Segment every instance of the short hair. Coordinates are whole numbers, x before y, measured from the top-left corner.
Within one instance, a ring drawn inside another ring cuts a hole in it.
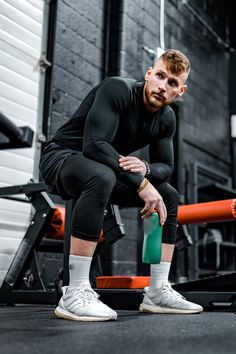
[[[175,75],[179,75],[185,72],[188,73],[190,72],[190,64],[189,60],[181,51],[172,49],[167,49],[158,59],[158,60],[162,60],[166,66],[167,70],[171,72],[171,73]]]

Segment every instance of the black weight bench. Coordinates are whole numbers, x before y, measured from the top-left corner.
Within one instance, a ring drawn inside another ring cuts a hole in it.
[[[60,293],[60,288],[63,280],[63,285],[68,285],[69,279],[69,258],[71,229],[70,224],[71,215],[76,201],[72,199],[66,201],[66,215],[64,237],[64,241],[45,238],[47,226],[50,222],[56,206],[47,193],[48,189],[45,183],[35,183],[31,180],[29,184],[14,186],[0,188],[0,198],[2,198],[30,203],[34,206],[35,212],[10,266],[3,282],[0,288],[0,303],[30,303],[57,304]],[[60,271],[60,275],[63,279],[55,279],[55,289],[46,289],[40,275],[37,258],[37,251],[44,252],[55,252],[64,253],[63,262],[63,272]],[[123,237],[125,234],[118,207],[114,205],[110,205],[109,210],[104,219],[104,234],[107,235],[106,242],[111,244],[119,238]],[[99,255],[103,245],[99,244],[95,253],[94,258],[99,267],[100,260]],[[15,196],[19,194],[25,194],[28,200],[24,200]],[[100,275],[102,275],[102,270],[100,266]]]

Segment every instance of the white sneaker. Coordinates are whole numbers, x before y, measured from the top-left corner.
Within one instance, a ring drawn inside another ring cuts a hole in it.
[[[173,289],[169,283],[164,283],[161,288],[155,289],[151,291],[148,288],[144,288],[146,293],[142,302],[139,308],[140,311],[155,313],[161,313],[190,314],[202,312],[203,310],[202,306],[188,301],[181,295]]]
[[[56,316],[60,318],[78,321],[98,321],[117,320],[117,313],[99,300],[98,299],[99,295],[93,290],[88,282],[83,282],[79,287],[75,288],[71,288],[66,286],[62,288],[63,294],[55,311]]]

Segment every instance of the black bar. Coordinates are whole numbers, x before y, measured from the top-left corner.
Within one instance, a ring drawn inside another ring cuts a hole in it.
[[[13,290],[8,292],[7,293],[6,291],[4,295],[1,294],[0,301],[0,303],[5,304],[3,303],[10,304],[20,303],[25,304],[39,304],[56,305],[58,302],[58,295],[56,291],[30,290]]]
[[[198,280],[185,282],[173,285],[173,287],[176,291],[181,292],[194,292],[201,291],[210,292],[223,291],[221,290],[227,291],[231,291],[236,292],[236,272],[229,272],[228,274],[212,276],[201,279]]]
[[[32,146],[34,133],[32,129],[31,128],[26,126],[27,127],[19,127],[18,129],[20,130],[21,134],[22,135],[18,138],[14,140],[10,140],[8,137],[7,139],[3,133],[2,135],[1,128],[0,129],[0,150],[7,149],[26,148],[28,148]]]
[[[0,149],[7,149],[16,148],[31,147],[32,145],[34,133],[32,129],[28,126],[24,127],[19,127],[15,125],[15,124],[4,115],[0,112]]]
[[[48,239],[44,237],[36,249],[37,251],[44,252],[63,253],[63,247],[64,241],[62,240],[52,239]]]
[[[190,291],[188,292],[180,291],[180,294],[188,300],[199,304],[207,310],[225,309],[226,308],[231,310],[236,308],[236,292],[216,291]],[[138,310],[139,306],[142,301],[144,294],[144,289],[94,289],[100,295],[100,299],[109,306],[115,309],[127,309]]]
[[[6,283],[11,286],[14,286],[17,281],[26,262],[29,256],[33,249],[40,241],[43,236],[42,233],[45,227],[46,221],[48,221],[52,214],[52,209],[44,210],[44,212],[40,211],[36,211],[35,215],[31,222],[21,243],[16,253],[5,279]]]
[[[210,291],[191,291],[187,292],[181,291],[181,295],[183,296],[189,301],[200,304],[205,309],[213,309],[215,310],[221,308],[235,309],[236,307],[236,292]]]
[[[45,183],[41,182],[39,183],[30,183],[23,185],[19,185],[4,187],[0,188],[0,197],[7,197],[11,195],[22,194],[30,194],[38,192],[46,191],[47,189]]]
[[[95,289],[97,288],[93,289],[100,295],[100,300],[102,301],[112,308],[116,309],[133,310],[138,310],[139,306],[142,301],[144,293],[144,289]]]
[[[19,127],[18,127],[4,115],[0,112],[0,132],[2,133],[11,140],[16,141],[20,141],[22,137],[23,133]]]
[[[75,199],[71,199],[66,201],[66,209],[65,224],[64,241],[63,254],[64,252],[63,265],[63,286],[67,286],[69,283],[69,256],[70,252],[71,234],[71,217],[76,201]]]

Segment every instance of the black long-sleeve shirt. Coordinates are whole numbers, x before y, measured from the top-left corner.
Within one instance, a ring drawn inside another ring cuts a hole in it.
[[[56,133],[52,141],[59,145],[69,149],[83,151],[84,156],[109,166],[113,170],[119,179],[131,185],[139,186],[143,178],[141,174],[124,171],[119,165],[119,159],[120,155],[126,156],[143,147],[149,144],[150,162],[150,175],[160,181],[164,181],[171,175],[173,168],[173,145],[172,140],[175,130],[175,116],[173,110],[168,106],[155,113],[151,114],[146,111],[143,100],[143,94],[144,82],[139,82],[135,80],[116,77],[112,77],[106,79],[100,84],[90,91],[70,120],[61,127]]]

